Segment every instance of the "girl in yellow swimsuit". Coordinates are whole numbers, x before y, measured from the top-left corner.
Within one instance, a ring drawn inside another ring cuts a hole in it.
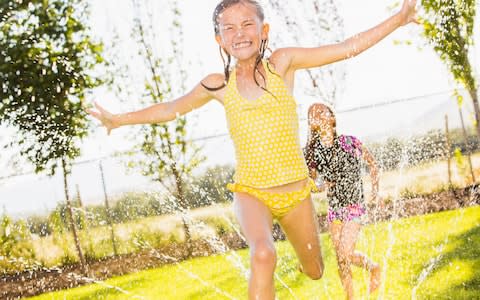
[[[396,29],[415,20],[415,0],[405,0],[400,11],[375,27],[337,44],[308,48],[283,48],[275,50],[267,60],[264,56],[268,43],[269,25],[265,23],[263,10],[256,0],[224,0],[217,5],[213,17],[215,36],[225,62],[224,74],[209,74],[187,94],[169,102],[156,104],[138,111],[120,114],[111,114],[96,103],[96,110],[90,110],[91,114],[102,122],[109,133],[112,129],[125,125],[167,122],[202,106],[214,98],[224,105],[231,137],[234,143],[236,156],[236,172],[233,183],[228,186],[234,193],[234,210],[242,231],[250,247],[251,267],[248,295],[250,299],[275,299],[273,275],[276,263],[276,255],[272,235],[272,221],[277,218],[299,259],[303,273],[313,279],[319,279],[324,271],[314,210],[310,196],[312,186],[299,141],[298,119],[293,92],[295,72],[301,69],[317,67],[355,56],[372,46]],[[235,66],[230,66],[232,56],[236,62]]]

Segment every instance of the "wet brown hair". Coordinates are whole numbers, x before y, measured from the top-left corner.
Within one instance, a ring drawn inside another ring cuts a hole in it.
[[[332,116],[333,120],[333,126],[334,136],[337,136],[336,129],[336,118],[333,109],[327,105],[320,103],[314,103],[309,107],[308,112],[309,134],[307,142],[305,149],[305,157],[307,165],[310,167],[313,162],[313,155],[315,146],[320,139],[319,133],[313,129],[310,125],[310,117],[313,113],[314,110],[328,110]]]
[[[308,112],[308,116],[312,115],[314,110],[328,110],[330,113],[332,117],[334,122],[333,124],[333,128],[336,132],[336,119],[335,114],[333,110],[329,105],[322,103],[314,103],[309,107]],[[310,130],[312,131],[310,127],[309,125]],[[310,121],[310,118],[309,119]]]
[[[213,14],[212,19],[213,22],[215,35],[220,35],[220,29],[218,21],[218,18],[222,12],[228,8],[237,4],[248,5],[252,5],[255,9],[258,17],[263,24],[265,17],[263,9],[260,4],[256,1],[252,0],[222,0],[216,7]],[[219,47],[220,55],[222,59],[224,66],[225,81],[220,86],[216,87],[210,87],[206,86],[203,82],[201,84],[204,88],[210,91],[216,91],[221,89],[225,87],[230,77],[230,71],[231,55],[220,46]],[[255,75],[258,71],[266,86],[266,79],[264,75],[259,71],[258,67],[265,55],[265,52],[268,48],[268,39],[266,39],[261,41],[260,47],[259,54],[256,59],[253,73],[253,77],[256,84],[263,90],[271,94],[267,89],[259,84]],[[268,71],[271,73],[276,75],[276,73],[271,70],[268,63],[267,65]],[[226,57],[224,57],[224,52]]]

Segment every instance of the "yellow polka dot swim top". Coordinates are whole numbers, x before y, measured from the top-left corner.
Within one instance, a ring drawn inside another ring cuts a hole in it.
[[[255,100],[249,100],[241,96],[237,89],[236,78],[236,71],[232,70],[224,99],[224,103],[229,132],[234,144],[237,165],[234,178],[235,183],[256,188],[264,188],[273,187],[301,180],[308,177],[308,172],[300,144],[298,118],[295,99],[288,90],[282,78],[274,72],[271,66],[266,61],[262,61],[266,74],[267,92]]]

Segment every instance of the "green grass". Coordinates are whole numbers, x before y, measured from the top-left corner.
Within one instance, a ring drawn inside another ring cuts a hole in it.
[[[411,293],[415,293],[417,299],[480,299],[480,271],[480,206],[403,219],[364,228],[359,239],[357,248],[383,265],[385,281],[379,291],[368,298],[366,290],[368,275],[364,270],[354,269],[355,290],[360,299],[415,299]],[[111,279],[102,284],[96,284],[38,296],[32,299],[131,299],[136,296],[147,299],[246,299],[247,283],[241,268],[248,268],[248,252],[243,250],[222,255],[194,259],[180,263]],[[286,288],[276,279],[277,298],[283,299],[344,299],[336,267],[335,258],[328,235],[321,234],[322,250],[326,266],[324,277],[318,281],[313,281],[296,271],[297,262],[293,251],[288,242],[280,242],[276,244],[279,257],[276,274],[290,289]],[[125,293],[112,287],[121,288]]]

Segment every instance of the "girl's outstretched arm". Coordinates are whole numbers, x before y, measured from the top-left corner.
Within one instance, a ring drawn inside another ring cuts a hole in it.
[[[413,22],[417,23],[416,16],[416,0],[404,0],[401,10],[397,13],[378,25],[364,32],[355,35],[340,43],[311,48],[287,48],[279,49],[277,55],[285,59],[289,59],[288,64],[288,70],[293,71],[301,69],[317,67],[353,57],[359,54],[377,43],[392,32],[398,28],[409,23]]]
[[[126,125],[162,123],[174,120],[177,116],[185,114],[204,105],[214,98],[221,99],[221,91],[213,92],[207,90],[200,83],[188,93],[181,97],[169,102],[159,103],[137,111],[118,114],[112,114],[106,110],[97,103],[95,103],[96,110],[87,110],[91,115],[99,120],[106,128],[108,133],[113,129]],[[220,74],[213,74],[206,77],[202,82],[209,86],[219,86],[224,81],[224,75]]]

